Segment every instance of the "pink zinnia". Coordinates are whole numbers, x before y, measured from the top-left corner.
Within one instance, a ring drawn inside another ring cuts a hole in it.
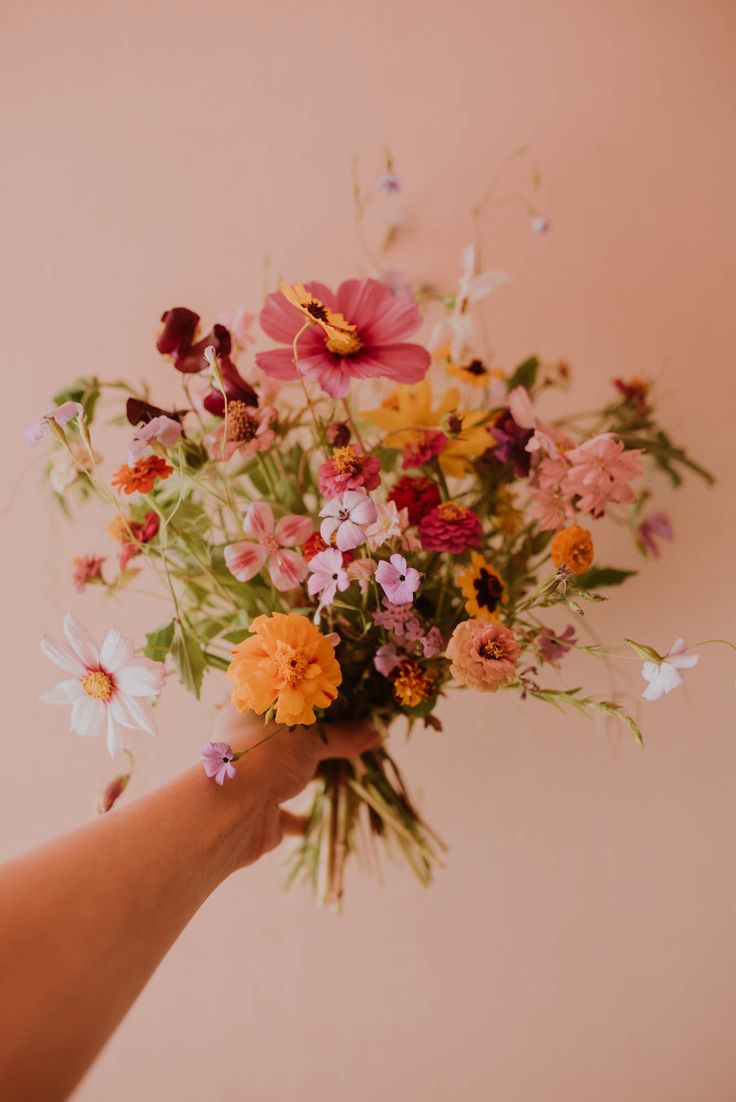
[[[226,546],[224,553],[225,562],[231,573],[241,582],[246,582],[260,572],[267,563],[271,579],[276,589],[286,591],[299,585],[307,575],[307,565],[302,555],[291,549],[304,542],[311,532],[312,524],[309,517],[289,514],[275,523],[271,507],[266,502],[253,502],[249,508],[243,523],[244,530],[251,539]]]
[[[421,467],[428,463],[445,449],[448,442],[447,436],[440,430],[427,429],[425,430],[417,430],[413,438],[403,449],[402,462],[402,469],[406,470]]]
[[[607,503],[629,503],[635,501],[635,495],[629,483],[642,473],[642,450],[628,449],[611,433],[602,433],[566,453],[566,458],[571,465],[562,483],[562,489],[570,496],[579,494],[578,509],[598,517],[602,515]]]
[[[330,458],[319,467],[319,492],[326,498],[333,498],[348,490],[356,491],[360,490],[369,491],[376,489],[380,483],[380,461],[373,456],[365,455],[359,445],[348,445],[336,449]]]
[[[236,775],[236,770],[232,763],[235,755],[228,743],[210,741],[202,748],[202,759],[203,767],[207,777],[214,778],[217,784],[222,786],[225,779],[233,779]]]
[[[414,595],[420,585],[421,577],[416,569],[408,566],[406,559],[401,554],[393,554],[389,561],[381,560],[376,568],[375,577],[389,601],[399,605],[412,603]]]
[[[481,620],[466,620],[457,625],[447,646],[446,655],[451,661],[450,672],[457,682],[480,691],[492,692],[502,688],[514,679],[520,648],[512,632],[501,625]]]
[[[419,526],[419,533],[422,549],[432,551],[446,551],[457,553],[476,547],[480,544],[482,533],[480,522],[473,512],[464,506],[455,503],[445,502],[434,508],[421,519]]]
[[[412,298],[394,296],[385,284],[375,279],[352,279],[342,283],[335,294],[317,281],[305,285],[318,305],[343,317],[352,330],[350,342],[336,342],[322,326],[313,323],[298,339],[298,368],[294,361],[293,341],[304,325],[305,315],[287,300],[281,291],[269,295],[267,304],[260,316],[261,325],[268,337],[288,347],[257,353],[255,362],[269,375],[286,380],[296,379],[301,372],[318,382],[322,389],[335,398],[346,397],[353,379],[384,377],[406,384],[418,382],[425,376],[430,364],[430,355],[424,347],[405,341],[421,327],[422,319],[418,306]]]

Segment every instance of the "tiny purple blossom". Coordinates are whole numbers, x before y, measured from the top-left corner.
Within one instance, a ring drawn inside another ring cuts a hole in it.
[[[179,442],[182,434],[182,427],[179,422],[165,415],[161,415],[153,418],[145,424],[139,427],[130,443],[128,452],[129,464],[134,465],[137,460],[143,456],[147,448],[155,441],[165,448],[171,448]]]
[[[320,533],[325,542],[329,543],[334,533],[337,548],[341,551],[349,551],[363,544],[367,539],[365,529],[375,523],[378,515],[376,506],[367,494],[354,491],[347,491],[328,501],[319,514],[323,519],[320,529]]]
[[[202,760],[204,771],[208,777],[213,777],[218,785],[222,786],[226,777],[231,780],[237,775],[233,764],[234,752],[228,743],[209,741],[202,749]]]
[[[564,632],[560,634],[554,632],[548,628],[544,628],[537,637],[536,641],[543,659],[551,665],[557,665],[558,661],[568,653],[577,641],[574,625],[567,625]]]
[[[537,214],[531,217],[530,222],[532,231],[538,234],[542,234],[548,232],[551,227],[551,222],[545,215]]]
[[[377,671],[388,678],[401,660],[403,656],[394,643],[389,643],[381,646],[377,649],[374,658],[374,665]]]
[[[378,191],[388,195],[402,192],[402,186],[400,181],[396,174],[391,171],[387,171],[379,180],[376,186]]]
[[[672,541],[674,535],[670,520],[664,512],[658,512],[645,517],[637,527],[636,534],[644,550],[655,558],[659,558],[661,553],[655,538],[667,541]]]
[[[50,430],[50,425],[52,421],[60,426],[64,426],[75,417],[83,413],[83,407],[79,402],[68,401],[49,411],[36,422],[24,430],[23,436],[24,442],[28,447],[33,447],[39,444],[43,438]]]
[[[329,548],[311,557],[308,566],[310,574],[307,584],[308,593],[313,596],[320,592],[321,596],[314,622],[318,624],[322,609],[334,601],[337,591],[343,592],[350,586],[351,580],[343,564],[343,552],[335,548]]]
[[[414,567],[409,567],[404,556],[398,553],[392,555],[389,561],[382,560],[378,564],[375,574],[375,578],[390,601],[395,604],[411,604],[415,593],[419,587],[421,582],[420,574]]]
[[[443,646],[443,639],[441,631],[437,626],[433,626],[427,633],[421,641],[424,657],[429,658],[433,657],[441,651]]]

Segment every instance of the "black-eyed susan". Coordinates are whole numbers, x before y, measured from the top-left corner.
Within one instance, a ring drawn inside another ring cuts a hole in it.
[[[481,360],[475,358],[467,362],[459,364],[450,361],[447,365],[447,370],[450,375],[473,387],[480,388],[485,388],[494,380],[504,382],[504,372],[499,369],[490,367]]]
[[[496,570],[477,552],[471,552],[471,567],[458,576],[459,587],[466,600],[466,610],[470,616],[481,619],[494,620],[498,619],[498,607],[505,597],[505,584]]]

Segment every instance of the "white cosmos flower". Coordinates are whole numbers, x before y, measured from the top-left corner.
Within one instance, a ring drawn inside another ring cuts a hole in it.
[[[64,617],[63,626],[67,642],[57,643],[44,636],[41,641],[41,650],[52,662],[72,675],[39,698],[42,702],[72,705],[71,729],[81,735],[106,735],[109,752],[114,757],[123,747],[123,729],[142,730],[156,735],[156,727],[151,707],[145,698],[155,697],[163,686],[165,671],[162,663],[134,655],[134,644],[115,628],[110,629],[100,649],[88,632],[70,613]]]
[[[688,655],[685,641],[680,638],[673,645],[668,654],[661,663],[657,663],[648,661],[643,664],[642,675],[649,683],[643,693],[643,698],[652,701],[657,700],[677,687],[684,681],[680,670],[693,668],[699,662],[699,654]]]

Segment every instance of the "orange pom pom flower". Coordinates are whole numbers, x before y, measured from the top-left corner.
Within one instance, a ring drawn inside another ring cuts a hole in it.
[[[251,635],[235,647],[227,676],[233,682],[232,703],[241,712],[253,711],[261,715],[273,707],[276,722],[289,726],[315,723],[315,708],[327,708],[337,697],[342,674],[331,639],[320,632],[311,621],[296,613],[257,616],[250,624]]]
[[[555,566],[559,567],[565,564],[568,570],[576,575],[580,575],[589,569],[592,564],[594,556],[594,547],[590,532],[576,524],[574,524],[557,532],[551,543],[550,551],[552,560]]]

